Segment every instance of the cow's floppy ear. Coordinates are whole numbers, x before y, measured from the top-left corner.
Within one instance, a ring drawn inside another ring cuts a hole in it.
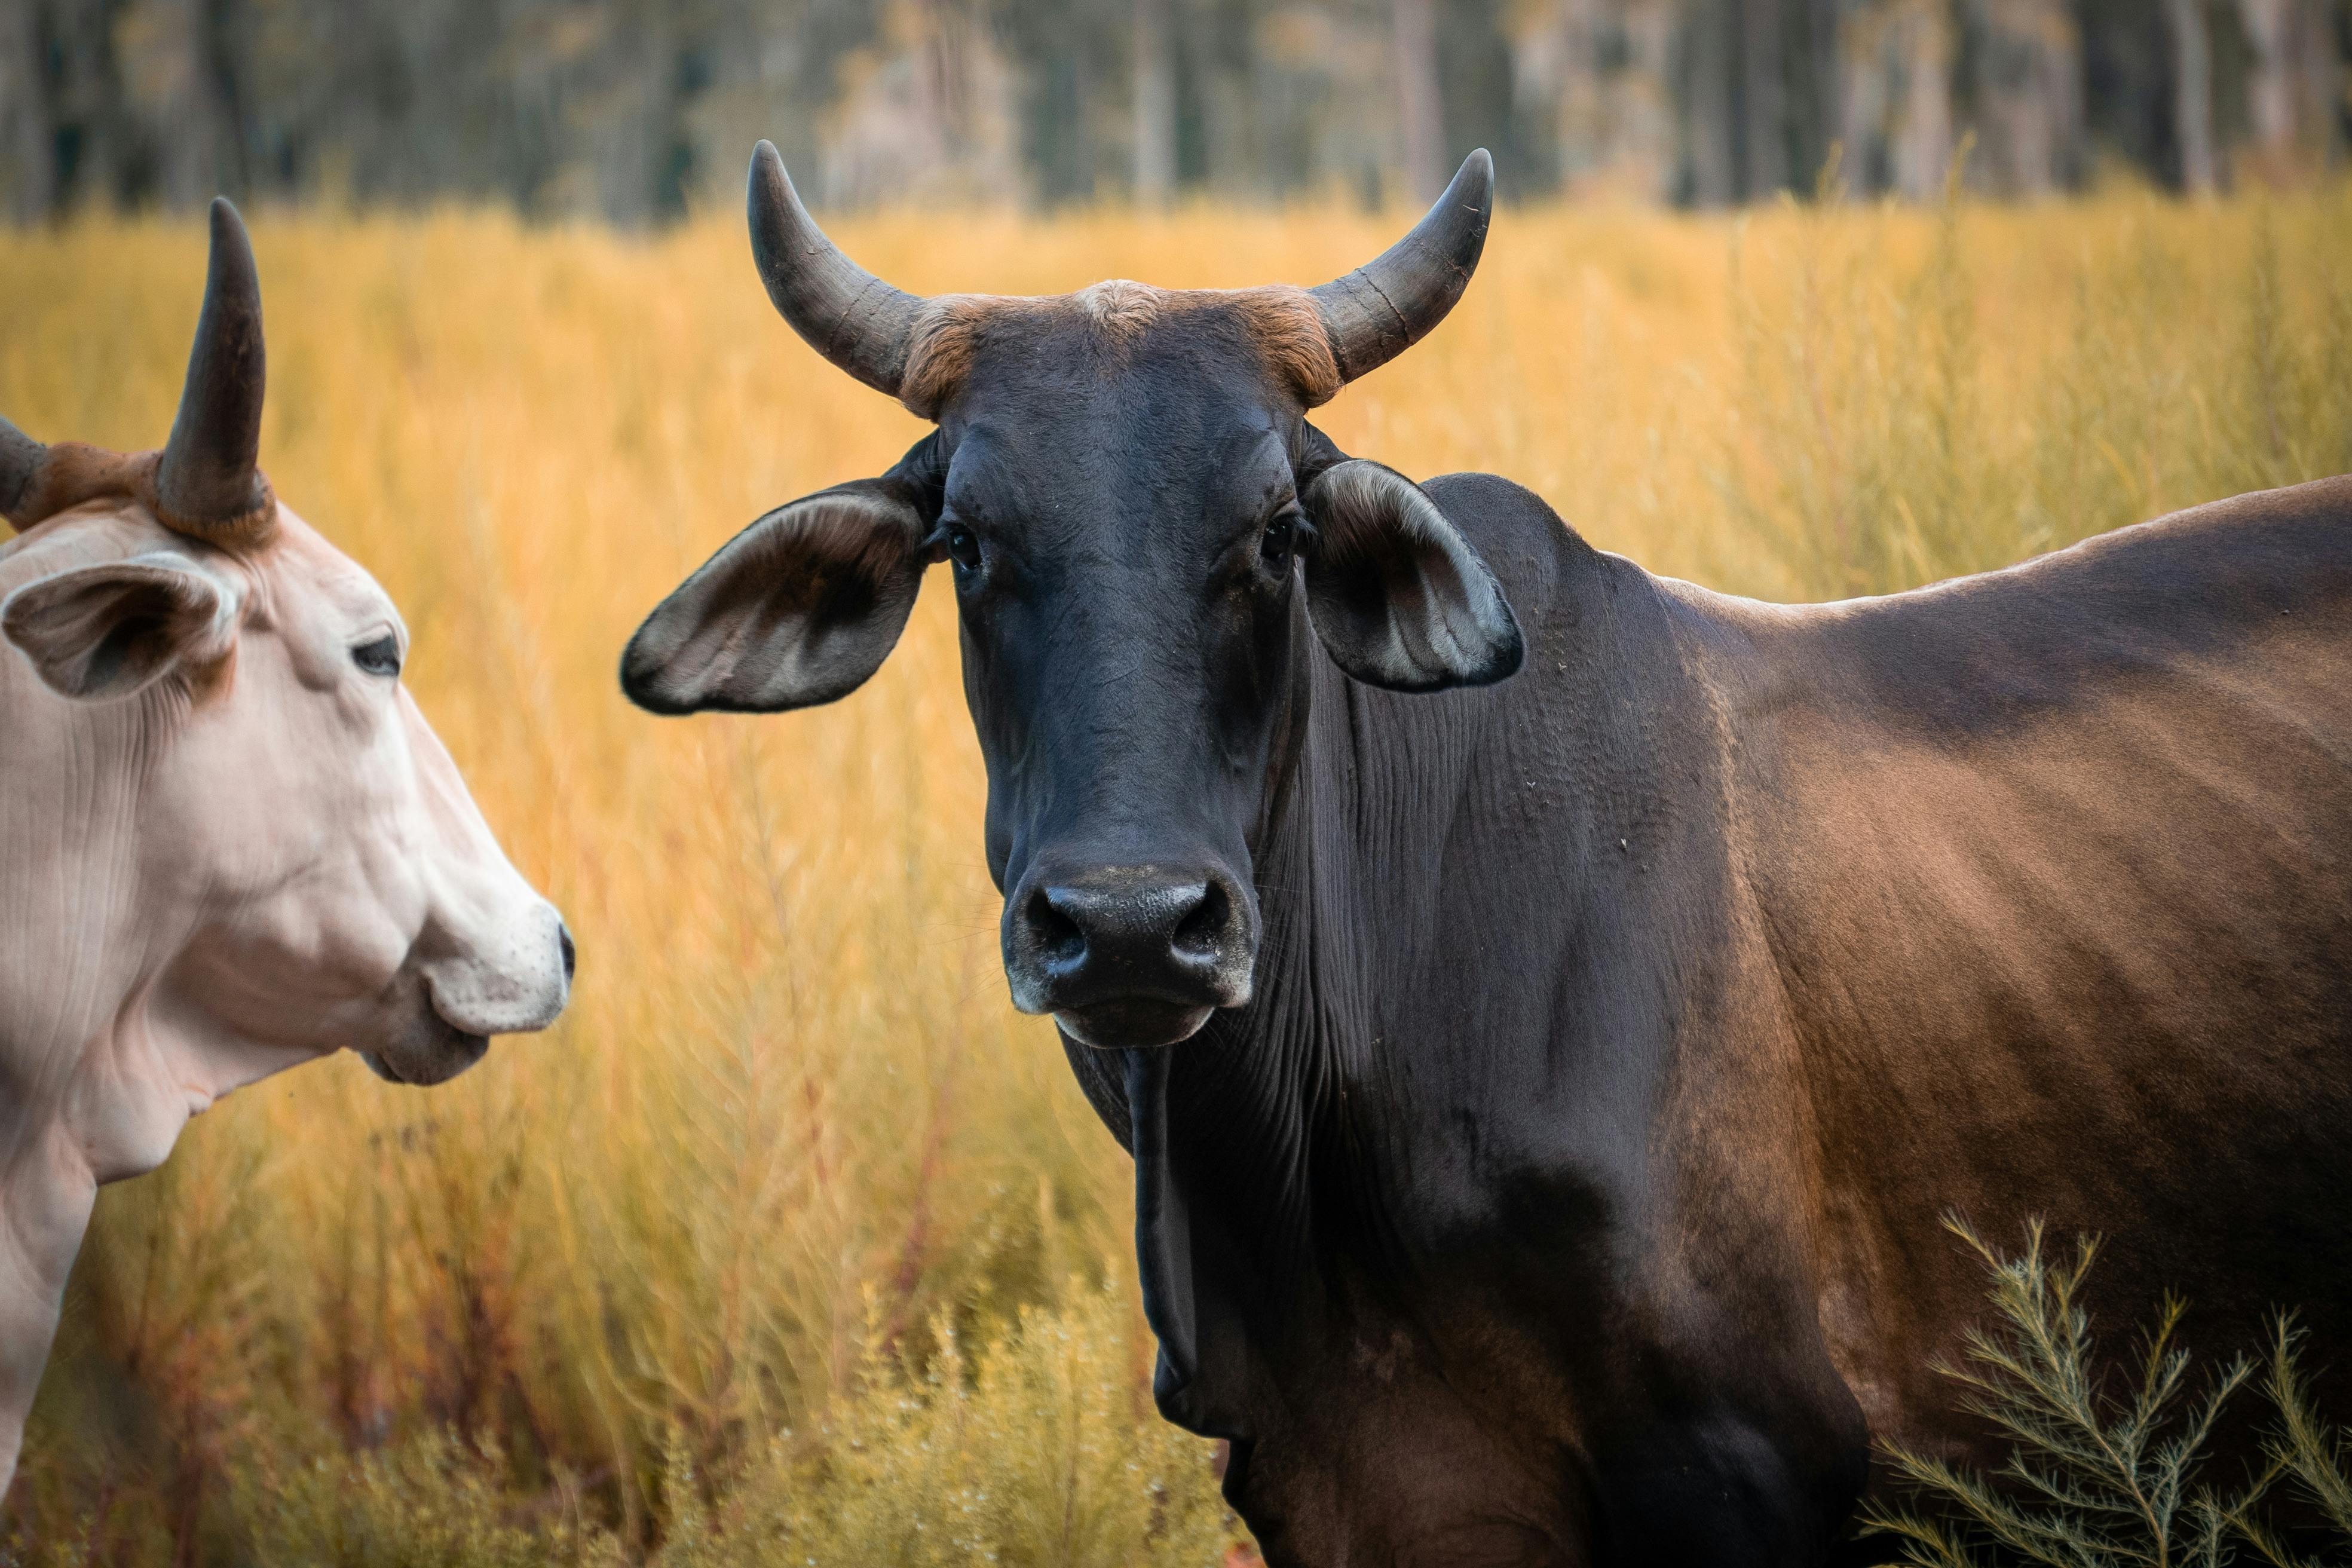
[[[103,701],[130,697],[173,673],[199,671],[225,657],[235,644],[236,608],[235,593],[185,559],[160,551],[117,562],[70,568],[22,584],[0,602],[0,636],[29,659],[43,681],[59,694],[79,700]]]
[[[624,691],[637,705],[664,715],[711,710],[772,712],[824,703],[845,696],[872,676],[898,639],[919,591],[929,530],[918,489],[894,469],[891,476],[844,485],[779,507],[741,531],[653,611],[625,650],[621,674]]]
[[[1347,458],[1322,469],[1307,488],[1302,502],[1316,534],[1304,566],[1309,615],[1319,638],[1340,668],[1357,680],[1395,690],[1423,692],[1490,684],[1516,672],[1524,655],[1521,633],[1509,606],[1484,561],[1422,489],[1400,474],[1371,461]]]

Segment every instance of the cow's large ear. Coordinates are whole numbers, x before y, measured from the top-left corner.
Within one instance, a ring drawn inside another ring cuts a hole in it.
[[[70,568],[23,584],[0,603],[0,635],[28,659],[43,681],[60,695],[79,700],[106,701],[130,697],[174,672],[192,673],[209,667],[231,651],[236,635],[236,607],[235,592],[183,557],[159,551],[117,562]]]
[[[655,609],[627,645],[621,667],[623,690],[637,705],[657,713],[682,714],[703,710],[773,712],[828,702],[848,694],[872,676],[898,639],[919,591],[929,529],[918,491],[894,470],[891,476],[844,485],[778,508],[740,532]]]
[[[1395,690],[1423,692],[1490,684],[1516,672],[1524,656],[1520,629],[1496,582],[1480,556],[1418,486],[1384,466],[1360,459],[1345,459],[1322,469],[1308,486],[1302,503],[1316,533],[1305,567],[1309,616],[1320,639],[1339,668],[1357,680]]]

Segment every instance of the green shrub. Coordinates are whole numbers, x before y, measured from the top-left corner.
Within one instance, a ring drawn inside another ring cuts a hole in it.
[[[2172,1342],[2187,1303],[2168,1298],[2142,1341],[2133,1379],[2119,1390],[2105,1366],[2080,1297],[2097,1249],[2095,1238],[2080,1238],[2071,1263],[2046,1258],[2041,1225],[2031,1225],[2023,1252],[2006,1257],[1955,1218],[1949,1226],[1990,1271],[1998,1327],[1969,1331],[1961,1362],[1935,1367],[1961,1389],[1961,1405],[1991,1424],[2011,1444],[2008,1461],[1989,1475],[1893,1444],[1882,1449],[1917,1508],[1869,1507],[1864,1523],[1897,1539],[1906,1563],[1927,1568],[1976,1568],[1992,1562],[2015,1562],[2070,1568],[2225,1568],[2244,1546],[2278,1568],[2315,1568],[2327,1559],[2307,1556],[2324,1532],[2339,1547],[2352,1546],[2352,1481],[2345,1436],[2314,1411],[2297,1360],[2298,1333],[2285,1316],[2276,1323],[2262,1387],[2277,1417],[2263,1443],[2264,1468],[2240,1491],[2222,1491],[2208,1481],[2215,1426],[2224,1408],[2255,1378],[2255,1363],[2242,1354],[2193,1381],[2190,1357]],[[2284,1531],[2266,1508],[2284,1483],[2326,1525]]]
[[[882,1293],[867,1292],[867,1334],[853,1384],[806,1429],[751,1438],[698,1466],[697,1433],[674,1426],[659,1479],[661,1530],[650,1547],[607,1530],[573,1477],[533,1475],[494,1442],[434,1428],[354,1454],[323,1428],[303,1436],[275,1414],[262,1440],[226,1458],[230,1485],[210,1503],[194,1560],[286,1568],[762,1568],[772,1565],[1055,1568],[1216,1568],[1243,1532],[1223,1504],[1213,1472],[1213,1447],[1162,1422],[1147,1394],[1150,1340],[1134,1311],[1129,1277],[1108,1268],[1101,1284],[1068,1279],[1055,1307],[1025,1306],[969,1352],[950,1316],[934,1317],[926,1335],[892,1336]],[[171,1559],[173,1536],[158,1499],[87,1510],[71,1529],[0,1544],[0,1568],[64,1568]]]
[[[674,1525],[655,1568],[762,1568],[774,1563],[849,1568],[884,1563],[912,1568],[982,1563],[1018,1568],[1087,1568],[1220,1563],[1240,1530],[1222,1502],[1212,1470],[1213,1446],[1164,1424],[1139,1391],[1136,1360],[1147,1351],[1119,1282],[1094,1289],[1074,1280],[1060,1310],[1031,1307],[969,1359],[950,1322],[934,1321],[935,1352],[922,1370],[870,1333],[858,1389],[834,1407],[816,1434],[782,1434],[714,1499],[705,1500],[691,1468],[675,1448],[667,1472]]]
[[[520,1505],[502,1484],[509,1467],[494,1445],[468,1443],[449,1433],[431,1433],[373,1452],[322,1458],[284,1475],[258,1468],[240,1473],[237,1501],[256,1563],[327,1568],[551,1568],[558,1563],[587,1568],[620,1568],[626,1557],[614,1537],[583,1520],[576,1494],[567,1485],[555,1488],[551,1510],[546,1498]]]

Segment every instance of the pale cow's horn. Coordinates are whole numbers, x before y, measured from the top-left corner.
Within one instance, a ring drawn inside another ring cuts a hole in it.
[[[257,465],[266,374],[266,362],[259,285],[247,233],[235,207],[223,197],[211,203],[210,256],[207,285],[179,408],[154,479],[159,519],[176,531],[219,543],[250,543],[267,532],[275,520],[274,499]]]
[[[1477,264],[1488,227],[1493,200],[1493,165],[1489,154],[1483,149],[1473,152],[1430,211],[1404,237],[1370,264],[1309,291],[1320,315],[1342,379],[1351,381],[1384,364],[1434,330],[1462,295]]]
[[[126,455],[70,441],[47,445],[27,437],[6,419],[0,419],[0,514],[15,530],[26,530],[69,508],[106,497],[150,498],[157,453],[151,452]]]
[[[869,385],[895,397],[899,395],[915,322],[924,300],[895,289],[860,268],[825,237],[801,203],[774,146],[763,139],[754,151],[749,175],[748,213],[755,261],[772,303],[796,331],[832,363]]]

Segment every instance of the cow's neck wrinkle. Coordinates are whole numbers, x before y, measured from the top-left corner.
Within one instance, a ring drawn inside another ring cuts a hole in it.
[[[100,706],[69,703],[48,691],[13,650],[0,650],[0,711],[8,714],[8,742],[0,747],[0,1479],[9,1475],[58,1322],[65,1286],[89,1218],[100,1176],[76,1111],[89,1063],[102,1058],[124,1000],[139,983],[136,810],[154,749],[145,700]]]
[[[1424,1057],[1433,1042],[1413,1036],[1409,951],[1423,966],[1468,950],[1444,921],[1440,893],[1465,872],[1444,852],[1469,820],[1519,833],[1529,772],[1556,764],[1559,731],[1612,759],[1610,770],[1538,775],[1548,804],[1531,822],[1566,845],[1592,841],[1604,802],[1664,780],[1651,717],[1624,698],[1624,668],[1676,663],[1650,579],[1579,545],[1559,572],[1514,588],[1547,670],[1465,700],[1391,696],[1350,682],[1311,639],[1299,646],[1308,699],[1285,787],[1253,856],[1265,932],[1252,1003],[1167,1052],[1162,1180],[1182,1193],[1199,1354],[1213,1376],[1224,1352],[1213,1341],[1238,1318],[1288,1331],[1368,1285],[1407,1278],[1431,1217],[1412,1212],[1437,1159],[1467,1125],[1486,1133],[1481,1075],[1465,1076],[1471,1097],[1439,1104]],[[1618,860],[1595,868],[1563,850],[1556,895],[1568,924],[1624,889]],[[1496,1050],[1529,1043],[1496,1038]]]
[[[1295,757],[1253,859],[1265,930],[1251,1005],[1217,1016],[1193,1039],[1159,1052],[1133,1053],[1124,1083],[1129,1141],[1138,1162],[1139,1258],[1147,1272],[1159,1266],[1170,1292],[1191,1309],[1186,1328],[1211,1336],[1201,1321],[1229,1306],[1250,1317],[1252,1302],[1210,1303],[1199,1300],[1192,1263],[1203,1250],[1248,1259],[1254,1302],[1297,1304],[1317,1265],[1345,1250],[1370,1264],[1400,1245],[1383,1194],[1408,1178],[1360,1091],[1377,1077],[1383,975],[1367,946],[1390,923],[1369,905],[1384,894],[1362,841],[1368,824],[1403,808],[1382,794],[1386,765],[1412,742],[1381,731],[1394,717],[1307,641],[1300,684],[1313,688]],[[1185,1347],[1188,1359],[1221,1360],[1215,1346]],[[1148,1116],[1169,1123],[1155,1138],[1144,1124]]]
[[[1173,1047],[1118,1053],[1116,1069],[1103,1054],[1072,1047],[1071,1060],[1098,1107],[1120,1112],[1111,1122],[1136,1158],[1137,1258],[1148,1320],[1161,1345],[1154,1392],[1163,1414],[1193,1431],[1222,1436],[1250,1436],[1246,1385],[1258,1380],[1263,1355],[1294,1322],[1282,1321],[1315,1287],[1316,1224],[1309,1156],[1319,1136],[1345,1132],[1341,1058],[1349,1025],[1324,1010],[1349,985],[1318,984],[1324,973],[1349,975],[1325,949],[1352,927],[1350,911],[1324,904],[1343,898],[1350,848],[1321,829],[1352,821],[1357,805],[1318,789],[1307,691],[1346,725],[1344,680],[1312,640],[1304,642],[1297,688],[1305,721],[1253,859],[1265,926],[1252,1005],[1214,1016],[1200,1035]]]
[[[152,745],[142,700],[100,706],[66,703],[41,688],[14,657],[17,668],[0,676],[13,731],[7,751],[24,765],[0,768],[0,1046],[5,1046],[5,1129],[0,1139],[12,1151],[57,1118],[90,1048],[110,1034],[122,1002],[137,986],[145,936],[138,880],[138,815]]]
[[[187,1120],[229,1089],[259,1075],[246,1050],[206,1040],[194,1014],[174,1025],[152,1007],[160,979],[194,934],[194,910],[150,885],[143,876],[142,802],[186,702],[177,689],[157,689],[118,704],[71,704],[41,689],[0,691],[25,743],[9,751],[40,764],[0,769],[0,1168],[47,1172],[55,1166],[53,1143],[61,1138],[99,1184],[138,1174],[162,1164]],[[0,683],[33,679],[23,668],[0,673]]]
[[[1146,1316],[1161,1346],[1153,1391],[1163,1409],[1175,1409],[1198,1373],[1199,1362],[1191,1248],[1192,1234],[1181,1186],[1174,1181],[1169,1153],[1167,1093],[1171,1055],[1168,1048],[1127,1050],[1120,1053],[1136,1175],[1136,1237],[1139,1281]]]

